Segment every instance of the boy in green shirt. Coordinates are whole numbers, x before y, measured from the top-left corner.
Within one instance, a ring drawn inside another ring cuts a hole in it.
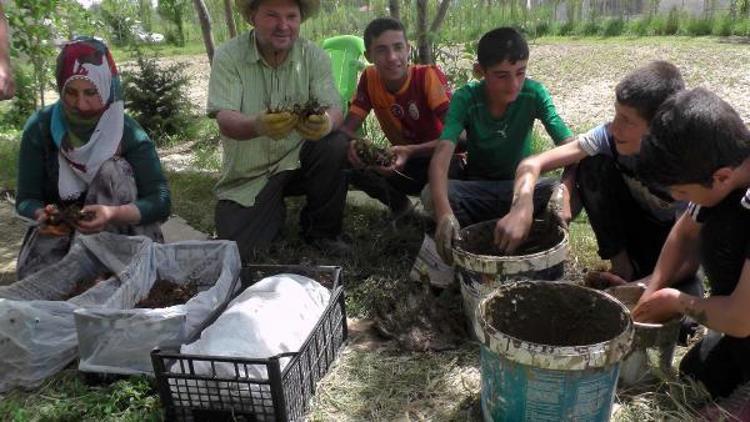
[[[451,101],[444,128],[430,166],[430,188],[432,197],[424,202],[434,207],[435,220],[438,225],[435,237],[438,252],[447,263],[452,262],[451,255],[452,240],[457,236],[460,227],[505,215],[511,207],[514,173],[519,162],[531,153],[531,137],[534,120],[539,119],[556,144],[560,144],[572,138],[572,133],[558,115],[548,91],[543,85],[525,77],[530,49],[521,34],[513,28],[497,28],[485,34],[479,41],[475,70],[483,79],[468,84],[456,91]],[[447,180],[448,168],[459,136],[465,129],[467,138],[467,167],[461,180]],[[548,179],[540,181],[534,194],[535,209],[540,210],[544,208],[557,182]],[[563,220],[570,220],[570,210],[563,210],[563,216]]]

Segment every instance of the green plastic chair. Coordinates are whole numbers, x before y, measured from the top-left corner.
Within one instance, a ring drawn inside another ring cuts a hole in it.
[[[367,65],[360,60],[364,57],[365,48],[363,38],[351,35],[342,35],[329,38],[323,41],[322,47],[329,55],[331,59],[332,71],[334,82],[342,100],[342,109],[345,116],[348,109],[348,103],[356,90],[359,72]]]

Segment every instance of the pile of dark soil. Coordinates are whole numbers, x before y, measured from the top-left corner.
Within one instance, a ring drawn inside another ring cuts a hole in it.
[[[544,283],[516,283],[512,291],[491,301],[485,315],[491,325],[501,333],[532,343],[556,346],[575,346],[595,344],[613,339],[625,329],[628,318],[615,302],[606,299],[587,289],[570,285]]]
[[[190,299],[198,293],[198,286],[193,282],[182,285],[165,280],[160,279],[155,282],[149,293],[148,297],[138,302],[134,308],[163,308],[186,303]]]
[[[418,283],[410,281],[403,281],[409,284],[394,295],[391,300],[385,300],[375,304],[373,312],[374,328],[380,336],[387,340],[395,341],[399,349],[411,351],[438,351],[456,349],[467,339],[465,316],[462,310],[462,299],[457,287],[453,286],[439,291],[424,288]]]
[[[82,294],[94,286],[100,281],[105,280],[109,278],[114,274],[111,273],[101,273],[85,279],[78,280],[70,291],[70,292],[63,296],[62,300],[67,300]]]

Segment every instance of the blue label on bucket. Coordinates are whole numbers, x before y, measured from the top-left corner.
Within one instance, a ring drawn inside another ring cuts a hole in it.
[[[481,349],[481,403],[485,421],[559,421],[563,420],[588,421],[609,421],[618,374],[619,364],[604,368],[596,368],[580,371],[563,371],[532,367],[516,363],[494,353],[482,344]]]

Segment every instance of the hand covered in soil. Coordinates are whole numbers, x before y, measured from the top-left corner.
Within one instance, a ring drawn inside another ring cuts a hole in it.
[[[114,221],[116,214],[116,206],[98,205],[86,205],[81,211],[86,217],[77,221],[76,225],[76,229],[83,233],[88,234],[97,233],[103,231],[107,225]]]
[[[571,195],[566,186],[561,182],[553,191],[549,201],[549,207],[554,213],[554,215],[557,219],[561,227],[568,228],[568,226],[573,217],[572,214]]]
[[[302,118],[297,122],[296,129],[304,139],[316,141],[327,135],[332,129],[332,123],[329,117],[326,113],[321,114],[315,114]]]
[[[437,252],[446,264],[453,265],[453,260],[452,251],[454,242],[460,239],[460,225],[454,214],[448,214],[443,216],[438,223],[435,235],[435,240]]]
[[[584,278],[584,286],[601,290],[616,286],[624,285],[629,283],[618,275],[608,271],[598,271],[592,270],[585,273]]]
[[[298,121],[298,117],[293,113],[286,111],[270,113],[262,113],[256,116],[255,121],[255,130],[258,135],[267,136],[275,140],[281,139],[287,136],[294,128]]]
[[[410,146],[402,145],[391,147],[391,152],[395,158],[390,168],[394,169],[398,171],[402,171],[405,165],[409,159],[412,154],[412,149]]]
[[[669,320],[681,314],[682,310],[680,304],[681,292],[672,288],[662,288],[647,296],[645,292],[632,312],[633,319],[638,322],[649,323],[661,323]]]
[[[528,237],[533,220],[533,210],[526,209],[526,207],[517,206],[511,209],[512,210],[496,223],[494,235],[494,243],[501,252],[509,254],[515,251],[523,242]]]
[[[412,153],[410,146],[394,146],[389,148],[392,159],[391,165],[387,166],[372,166],[373,170],[385,177],[390,176],[397,172],[401,172]]]
[[[71,228],[63,223],[60,219],[60,212],[56,205],[49,204],[42,208],[38,209],[35,214],[36,220],[39,224],[39,229],[40,234],[50,236],[65,236],[71,233]]]

